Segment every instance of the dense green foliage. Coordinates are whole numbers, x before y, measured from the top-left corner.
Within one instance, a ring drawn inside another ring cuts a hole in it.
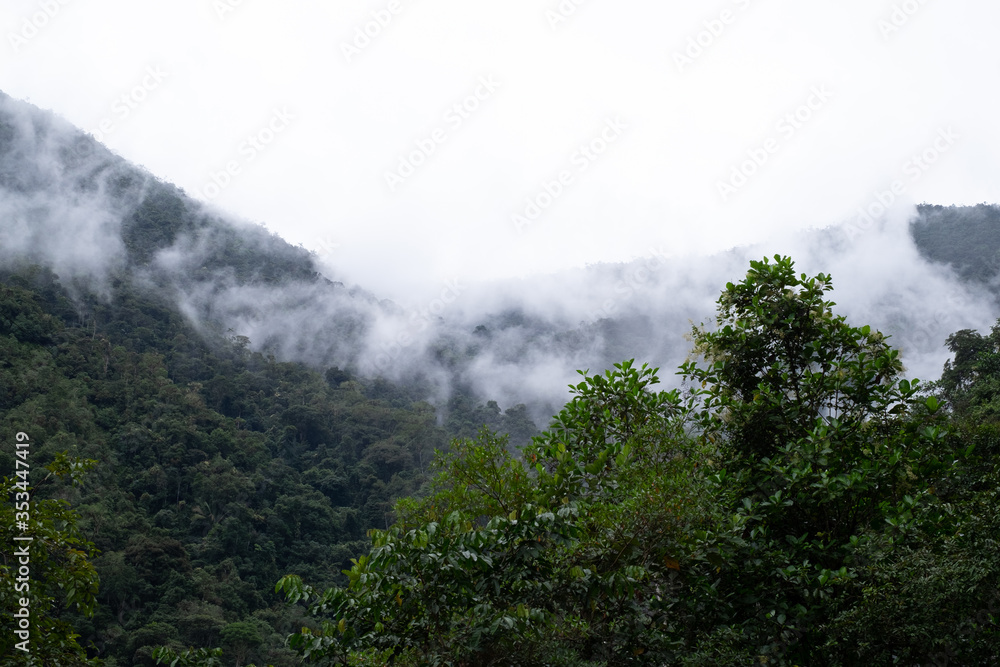
[[[910,223],[910,232],[922,255],[933,261],[949,264],[966,280],[990,284],[1000,272],[1000,206],[986,204],[964,207],[922,204],[918,208],[918,217]]]
[[[553,428],[537,438],[521,460],[512,458],[504,441],[483,430],[475,442],[460,443],[442,462],[436,493],[421,500],[400,503],[401,522],[388,530],[373,532],[374,550],[357,561],[349,574],[349,586],[320,592],[296,576],[284,577],[279,585],[293,601],[305,599],[313,612],[331,616],[320,630],[294,635],[290,644],[312,658],[360,660],[364,654],[391,656],[408,664],[512,665],[517,664],[580,664],[580,660],[615,664],[671,657],[675,646],[660,626],[667,614],[665,593],[677,587],[678,559],[687,551],[682,538],[700,523],[705,501],[692,486],[694,459],[678,445],[679,393],[648,391],[657,381],[655,370],[626,363],[603,375],[588,377],[574,388],[575,397],[556,419]]]
[[[711,479],[732,518],[730,526],[703,545],[725,555],[718,568],[717,628],[700,643],[698,664],[714,664],[726,655],[766,656],[780,664],[838,665],[926,662],[939,646],[958,641],[949,631],[958,624],[955,604],[941,606],[932,614],[949,629],[924,627],[895,642],[890,634],[873,632],[871,591],[880,587],[896,605],[917,606],[927,574],[910,570],[918,579],[885,589],[880,577],[899,567],[901,555],[916,545],[939,544],[956,528],[953,510],[933,489],[954,472],[957,450],[949,440],[938,398],[918,396],[918,383],[902,379],[898,355],[878,332],[849,326],[822,296],[831,289],[829,276],[796,276],[788,258],[776,258],[776,263],[755,262],[742,284],[729,284],[720,299],[716,331],[695,330],[695,344],[709,364],[686,363],[684,373],[701,386],[695,415],[702,435],[718,445],[718,470]],[[964,602],[988,602],[983,581],[964,581],[973,589]],[[996,565],[979,561],[987,580],[997,575]]]
[[[315,664],[596,665],[650,664],[725,665],[995,664],[1000,658],[997,540],[997,426],[969,404],[995,400],[997,342],[963,331],[950,341],[956,358],[938,387],[923,391],[919,382],[903,379],[898,354],[877,331],[850,325],[832,312],[830,277],[797,275],[789,258],[753,262],[746,278],[722,292],[715,326],[694,328],[696,359],[681,366],[686,392],[657,392],[656,370],[626,362],[573,386],[574,398],[520,457],[512,456],[504,441],[485,430],[436,462],[441,470],[429,496],[398,503],[399,523],[374,533],[371,553],[355,561],[346,583],[323,590],[292,574],[277,584],[291,602],[303,602],[320,623],[292,635],[289,645]]]
[[[661,391],[656,369],[629,361],[583,379],[544,433],[538,434],[526,407],[481,403],[461,381],[483,353],[509,364],[533,352],[575,353],[603,336],[617,349],[633,349],[656,325],[635,314],[569,329],[515,307],[490,316],[465,337],[441,331],[426,353],[456,388],[439,414],[422,399],[432,393],[420,376],[404,386],[360,374],[357,365],[375,315],[396,307],[321,277],[310,254],[255,226],[234,226],[47,113],[21,108],[0,93],[0,224],[25,236],[105,219],[106,225],[81,252],[50,256],[44,234],[25,246],[15,232],[1,237],[21,250],[0,249],[0,429],[6,444],[23,431],[31,440],[32,644],[35,663],[64,665],[427,664],[486,665],[781,665],[990,664],[1000,663],[997,493],[1000,488],[1000,325],[987,335],[961,330],[946,341],[955,356],[933,386],[903,379],[898,355],[883,335],[834,315],[829,276],[797,275],[788,257],[753,263],[744,281],[725,285],[714,326],[693,329],[694,358],[682,366],[683,390]],[[910,229],[923,255],[993,289],[1000,264],[1000,208],[924,206]],[[275,359],[282,340],[251,341],[224,328],[216,312],[232,294],[250,295],[228,321],[283,319],[289,294],[330,299],[316,359],[336,357],[341,367],[312,368]],[[20,497],[30,484],[16,474],[19,449],[0,448],[0,538],[13,545]],[[14,610],[18,556],[5,550],[0,560],[0,605]],[[0,664],[27,664],[14,649],[14,617],[0,620]]]
[[[34,471],[31,439],[21,431],[12,439],[20,445],[13,447],[20,465],[1,481],[3,498],[12,498],[15,502],[0,502],[0,535],[5,545],[11,545],[0,556],[0,605],[5,611],[0,622],[0,665],[23,665],[29,655],[42,664],[75,665],[87,664],[86,655],[77,640],[78,636],[70,611],[93,617],[98,589],[98,576],[90,560],[95,554],[94,545],[83,538],[77,526],[78,516],[64,499],[50,498],[32,501],[54,476],[68,479],[71,484],[79,482],[81,475],[93,465],[93,461],[71,460],[59,454],[46,468]],[[46,472],[45,477],[32,485],[42,472]]]
[[[90,312],[83,317],[54,274],[31,266],[0,276],[0,430],[10,436],[22,430],[31,436],[33,465],[39,469],[58,460],[61,451],[98,462],[79,486],[53,477],[37,491],[36,516],[62,521],[67,531],[51,544],[48,560],[65,564],[67,549],[78,551],[101,581],[95,599],[79,608],[55,601],[53,623],[70,623],[90,656],[99,656],[109,665],[153,664],[151,650],[156,645],[222,647],[227,665],[250,660],[280,665],[297,660],[283,645],[285,635],[302,623],[300,612],[280,604],[273,582],[289,571],[329,585],[342,579],[341,570],[366,550],[365,530],[392,524],[394,499],[418,492],[433,451],[446,446],[449,433],[437,425],[434,408],[384,380],[362,380],[334,367],[324,374],[248,351],[246,339],[205,339],[152,293],[121,279],[109,301],[85,296]],[[14,450],[6,447],[0,453],[0,470],[15,470]],[[470,413],[506,415],[495,406],[479,406],[464,399]],[[66,577],[86,578],[88,572],[69,569],[47,579],[55,586]],[[69,516],[61,501],[70,501],[79,520]],[[39,555],[36,576],[48,567]],[[524,410],[508,410],[512,420]]]
[[[53,623],[76,628],[80,646],[109,665],[153,664],[152,647],[222,647],[226,664],[251,660],[279,665],[297,661],[283,645],[286,634],[302,624],[300,613],[281,604],[273,583],[290,570],[327,584],[344,579],[341,570],[367,549],[366,530],[392,525],[394,499],[418,492],[434,450],[486,423],[524,443],[537,431],[521,405],[503,411],[495,402],[481,404],[459,387],[441,416],[425,401],[429,388],[359,376],[355,362],[378,302],[366,292],[322,279],[308,250],[290,245],[259,226],[230,224],[169,185],[121,159],[55,116],[0,97],[0,203],[4,204],[1,239],[16,248],[0,247],[0,421],[7,438],[20,431],[30,434],[36,471],[64,452],[98,462],[81,487],[53,479],[39,490],[38,502],[70,501],[74,509],[38,504],[36,515],[64,521],[63,537],[51,544],[51,562],[74,543],[100,581],[95,604],[71,609],[50,593]],[[245,317],[278,319],[294,294],[323,295],[339,304],[324,321],[324,345],[346,359],[345,366],[316,369],[277,361],[270,351],[281,341],[253,341],[226,330],[212,309],[224,304],[226,289],[265,295],[266,302],[249,306]],[[35,232],[25,222],[66,227],[106,217],[108,222],[92,240],[81,234],[79,255],[61,250],[74,264],[53,272],[48,238],[21,243]],[[0,451],[2,472],[14,471],[13,449]],[[57,225],[67,213],[79,217]]]
[[[625,362],[572,386],[572,401],[520,452],[497,429],[525,440],[534,432],[522,406],[505,411],[456,395],[442,429],[431,407],[384,380],[363,380],[335,367],[322,374],[250,351],[244,338],[203,338],[155,294],[121,277],[110,298],[71,295],[51,272],[29,265],[0,275],[0,422],[5,433],[30,432],[34,465],[64,472],[71,461],[97,461],[88,475],[51,476],[35,488],[37,530],[49,537],[37,547],[39,647],[66,665],[96,657],[104,664],[264,664],[333,663],[587,665],[662,664],[989,664],[998,658],[997,465],[1000,333],[958,332],[947,341],[955,357],[932,388],[902,378],[898,356],[881,334],[834,316],[829,276],[796,275],[788,258],[753,263],[744,281],[725,286],[715,326],[693,330],[696,359],[681,367],[686,390],[659,391],[656,369]],[[14,471],[14,453],[3,450],[0,465]],[[424,492],[425,469],[432,462],[438,473]]]

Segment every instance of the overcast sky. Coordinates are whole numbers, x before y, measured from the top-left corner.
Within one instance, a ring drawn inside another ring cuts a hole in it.
[[[347,278],[394,297],[456,278],[489,280],[649,255],[650,249],[676,256],[719,250],[799,229],[858,219],[859,206],[878,214],[882,202],[895,209],[919,202],[966,204],[1000,201],[999,4],[994,0],[732,0],[681,3],[649,0],[338,0],[170,0],[4,0],[0,6],[0,90],[63,115],[124,157],[224,210],[265,225],[291,242],[317,251]]]

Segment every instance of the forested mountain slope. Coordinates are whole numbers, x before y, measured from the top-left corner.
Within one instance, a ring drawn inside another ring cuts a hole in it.
[[[76,624],[82,643],[123,664],[149,664],[147,646],[175,641],[191,645],[220,641],[220,633],[232,623],[248,623],[261,658],[280,664],[281,633],[295,624],[275,603],[273,583],[284,572],[302,570],[331,582],[362,548],[366,529],[390,523],[393,499],[417,491],[433,449],[446,446],[447,433],[436,425],[434,409],[386,382],[360,381],[334,368],[326,374],[247,351],[240,340],[212,349],[175,314],[119,285],[111,304],[96,303],[87,326],[79,326],[67,295],[50,273],[36,269],[2,276],[0,295],[0,426],[4,433],[27,432],[35,443],[32,462],[38,471],[59,452],[98,461],[80,489],[50,483],[44,495],[68,500],[81,513],[80,532],[101,551],[93,562],[101,579],[96,617]],[[14,471],[13,451],[0,452],[0,470]]]
[[[974,206],[946,206],[924,204],[918,207],[918,217],[911,222],[911,233],[922,254],[932,261],[949,264],[966,280],[985,283],[997,288],[997,277],[1000,272],[1000,209],[997,205],[981,204]]]
[[[671,369],[690,352],[690,322],[705,319],[720,288],[746,265],[743,250],[680,262],[659,254],[631,263],[597,266],[531,283],[539,289],[482,286],[468,290],[444,316],[427,317],[327,276],[314,256],[255,225],[231,221],[121,158],[54,115],[0,94],[0,427],[5,438],[20,431],[31,435],[37,497],[65,499],[78,513],[79,540],[101,580],[92,619],[56,594],[45,613],[76,628],[81,646],[108,665],[152,665],[152,646],[221,646],[228,662],[298,664],[283,639],[303,624],[303,610],[284,605],[273,591],[278,577],[293,572],[318,587],[344,583],[341,571],[370,547],[366,531],[391,527],[396,499],[422,493],[434,450],[446,448],[452,437],[473,437],[482,425],[511,436],[509,445],[526,444],[565,398],[565,386],[579,367],[598,372],[633,356]],[[981,297],[995,276],[997,207],[946,208],[923,206],[911,227],[921,255],[880,252],[901,244],[899,235],[874,231],[848,245],[835,230],[825,230],[802,242],[806,262],[839,262],[865,276],[840,291],[856,314],[881,316],[908,364],[928,352],[936,378],[947,334],[995,320],[994,303]],[[62,453],[98,462],[79,484],[41,472]],[[894,280],[881,283],[862,273],[880,268],[851,262],[877,253]],[[55,663],[71,664],[72,646],[52,646]],[[0,476],[15,470],[14,452],[0,451]],[[5,616],[2,642],[11,641],[12,620]],[[6,596],[12,570],[0,569]]]
[[[963,330],[948,339],[955,359],[938,385],[929,388],[904,376],[900,356],[881,331],[851,324],[833,310],[831,276],[802,274],[788,257],[752,262],[744,280],[725,284],[713,323],[692,330],[695,353],[680,369],[688,382],[683,390],[662,391],[656,369],[626,361],[603,374],[588,375],[572,389],[572,399],[520,459],[488,433],[444,459],[432,496],[400,503],[398,524],[373,533],[371,553],[353,565],[347,585],[321,590],[297,575],[283,578],[280,586],[292,602],[302,602],[316,622],[291,636],[290,644],[311,664],[616,667],[626,665],[845,667],[857,665],[995,665],[1000,659],[998,524],[998,328],[988,337]]]
[[[417,387],[436,405],[445,406],[456,388],[508,405],[527,402],[532,419],[540,423],[557,411],[576,368],[608,368],[621,359],[635,357],[673,366],[689,352],[680,331],[710,311],[716,288],[750,259],[779,250],[796,257],[808,271],[827,270],[856,281],[842,280],[841,301],[850,316],[868,321],[894,336],[908,366],[924,377],[937,376],[944,360],[943,340],[955,329],[989,326],[995,305],[982,288],[998,246],[989,231],[995,207],[920,207],[914,224],[897,228],[869,228],[849,235],[835,226],[704,258],[673,258],[669,247],[651,248],[648,256],[627,263],[601,264],[553,275],[497,284],[462,285],[444,310],[434,301],[402,306],[364,291],[301,247],[294,247],[257,225],[234,222],[116,155],[54,115],[6,97],[0,99],[0,258],[28,257],[56,272],[87,318],[89,295],[105,298],[120,278],[156,288],[157,300],[179,312],[197,332],[247,336],[249,349],[321,369],[336,366],[363,377],[384,377]],[[948,263],[969,280],[959,285],[944,267]]]
[[[79,535],[98,549],[92,562],[100,579],[95,616],[85,619],[56,601],[50,613],[71,623],[86,651],[111,665],[151,664],[152,645],[220,645],[263,663],[293,664],[283,639],[301,621],[277,600],[273,585],[283,573],[303,571],[330,583],[366,548],[365,531],[391,524],[394,499],[418,492],[433,452],[454,436],[472,434],[484,421],[525,441],[536,431],[521,406],[505,414],[494,402],[485,406],[459,391],[453,395],[445,426],[419,387],[403,388],[386,380],[361,377],[335,366],[310,367],[249,349],[250,340],[227,328],[227,295],[237,288],[269,292],[291,287],[341,305],[324,322],[337,325],[325,344],[349,360],[365,334],[370,313],[382,307],[374,297],[320,277],[309,254],[254,226],[234,224],[213,215],[169,185],[124,162],[55,117],[0,98],[0,431],[31,435],[36,498],[67,499],[79,514]],[[80,487],[42,473],[60,452],[97,462]],[[14,452],[6,448],[0,454],[1,474],[13,475]],[[3,622],[2,654],[11,656],[12,620]],[[4,607],[13,589],[4,568]],[[53,653],[58,664],[71,664],[69,654]]]

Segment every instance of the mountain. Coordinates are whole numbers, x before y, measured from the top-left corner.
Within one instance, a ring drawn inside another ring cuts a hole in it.
[[[246,336],[249,349],[322,369],[335,366],[364,377],[382,377],[414,388],[434,404],[444,407],[457,390],[509,405],[526,403],[535,422],[543,422],[559,408],[578,368],[602,369],[626,358],[641,358],[666,368],[676,367],[689,352],[684,332],[711,313],[719,287],[740,273],[748,260],[780,252],[794,256],[804,270],[832,273],[842,305],[854,319],[866,320],[893,336],[910,368],[921,377],[937,376],[946,358],[943,341],[953,330],[990,326],[994,313],[989,279],[997,273],[992,259],[1000,240],[988,232],[997,207],[919,207],[906,219],[883,220],[868,228],[850,224],[813,230],[704,258],[673,257],[669,248],[657,248],[631,263],[605,264],[517,281],[451,286],[427,303],[399,304],[369,293],[305,250],[290,245],[260,226],[233,220],[117,156],[53,114],[3,96],[0,100],[0,215],[0,262],[27,258],[56,272],[73,295],[81,318],[87,319],[97,298],[108,298],[121,280],[144,288],[201,334]]]
[[[66,604],[37,602],[36,623],[55,623],[53,637],[79,632],[79,644],[109,665],[150,665],[152,646],[224,645],[229,637],[242,637],[249,658],[275,665],[295,664],[283,638],[302,623],[273,593],[276,579],[294,570],[331,583],[367,547],[366,530],[390,523],[394,499],[419,492],[435,450],[446,448],[450,437],[470,435],[485,421],[525,442],[537,431],[520,407],[503,411],[455,392],[446,424],[417,388],[357,375],[348,369],[376,313],[393,308],[367,293],[321,277],[311,256],[259,227],[232,222],[210,212],[176,188],[125,162],[52,114],[0,97],[0,423],[3,433],[30,435],[37,530],[60,531],[75,541],[63,554],[90,554],[97,575],[96,614],[89,619]],[[315,298],[325,303],[324,354],[346,360],[345,367],[313,367],[275,357],[282,347],[250,350],[250,340],[227,325],[285,308],[307,312]],[[69,478],[42,475],[46,466],[58,468],[60,453],[96,464],[79,486]],[[33,578],[42,583],[64,568],[54,550],[47,561],[35,555]],[[50,664],[73,664],[71,654],[37,640],[36,656],[50,655]],[[13,620],[8,616],[3,625],[2,656],[13,656]],[[3,569],[2,605],[14,609],[12,573]],[[46,504],[66,500],[78,516],[73,522]],[[15,470],[15,451],[4,447],[0,457],[3,473]],[[278,294],[297,295],[297,303],[251,301],[256,294],[276,299]],[[84,592],[94,584],[84,568],[75,584]],[[5,515],[4,537],[13,539],[14,518]]]
[[[1000,294],[1000,285],[996,282],[1000,272],[1000,206],[983,203],[975,206],[964,207],[932,205],[925,204],[918,207],[919,214],[911,223],[911,233],[923,256],[932,261],[951,266],[964,281],[989,285],[994,293]]]
[[[677,258],[662,248],[630,263],[605,264],[519,281],[455,286],[446,299],[405,306],[372,294],[263,227],[229,218],[118,156],[60,118],[0,93],[0,421],[4,433],[31,432],[37,469],[65,453],[98,462],[80,487],[54,478],[38,488],[39,497],[67,500],[78,511],[80,535],[100,552],[92,561],[102,580],[93,619],[62,610],[88,651],[112,664],[149,664],[152,645],[234,646],[242,635],[247,658],[276,665],[295,664],[282,639],[303,622],[273,594],[274,581],[291,570],[318,586],[337,581],[352,558],[367,551],[366,530],[391,524],[394,499],[423,492],[433,454],[453,437],[471,437],[482,423],[510,435],[512,445],[527,443],[567,398],[566,385],[578,381],[577,369],[602,370],[630,357],[662,367],[664,380],[690,354],[690,327],[711,317],[720,288],[745,272],[748,257],[789,253],[803,271],[832,273],[842,313],[890,333],[911,372],[935,380],[948,354],[943,341],[958,329],[988,327],[996,318],[999,208],[920,206],[906,219],[883,220],[868,228],[830,227],[705,258]],[[14,470],[14,456],[4,449],[0,470]]]

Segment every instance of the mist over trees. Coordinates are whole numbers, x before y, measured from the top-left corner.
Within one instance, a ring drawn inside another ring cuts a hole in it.
[[[629,264],[601,265],[513,285],[462,285],[447,308],[382,300],[260,226],[230,220],[122,159],[57,117],[0,94],[0,420],[7,443],[18,431],[30,434],[38,552],[33,589],[38,658],[57,664],[154,665],[157,647],[183,664],[369,664],[376,658],[403,664],[768,664],[990,664],[998,660],[996,611],[997,365],[998,207],[919,206],[912,216],[850,234],[835,226],[783,241],[780,256],[755,246],[709,258],[679,259],[659,250]],[[23,664],[12,647],[14,618],[0,621],[0,664]],[[10,608],[14,567],[8,553],[0,563],[1,600]],[[15,452],[2,449],[0,475],[14,494]],[[15,497],[4,494],[2,530],[11,544]],[[715,310],[714,324],[692,328]],[[835,279],[838,305],[827,300]]]
[[[446,304],[439,294],[396,303],[368,292],[322,258],[287,243],[258,224],[234,221],[125,161],[55,115],[3,96],[0,100],[0,254],[6,263],[27,258],[56,272],[85,315],[87,293],[108,299],[116,280],[126,277],[153,290],[163,306],[178,310],[199,333],[245,335],[250,350],[319,368],[336,366],[356,374],[422,386],[426,399],[445,405],[457,386],[506,406],[526,403],[533,421],[542,423],[558,410],[578,368],[607,368],[628,357],[671,368],[682,363],[689,351],[682,332],[711,309],[719,285],[739,274],[750,259],[779,252],[796,258],[803,270],[838,274],[840,304],[849,318],[867,322],[892,336],[910,371],[921,377],[937,376],[948,354],[942,343],[949,334],[963,328],[985,329],[993,322],[992,265],[978,257],[991,242],[967,232],[969,222],[991,207],[937,209],[922,207],[905,218],[882,220],[862,230],[848,225],[815,230],[706,258],[675,258],[665,246],[629,263],[597,265],[548,276],[503,283],[449,285]],[[979,261],[975,279],[963,279],[963,265]]]
[[[372,533],[372,551],[351,567],[348,586],[320,590],[292,574],[278,583],[291,602],[303,602],[321,624],[292,635],[289,643],[311,664],[602,665],[640,664],[717,665],[994,664],[1000,657],[1000,566],[994,553],[1000,529],[993,509],[999,470],[993,444],[979,452],[976,441],[992,442],[993,420],[969,422],[969,398],[952,413],[945,408],[958,392],[997,378],[981,365],[995,353],[996,341],[963,331],[948,341],[957,359],[939,385],[925,390],[917,380],[904,379],[898,353],[876,329],[852,326],[832,311],[830,276],[797,274],[789,257],[752,262],[744,281],[725,285],[714,326],[693,329],[696,359],[683,365],[685,390],[658,391],[656,370],[628,361],[575,385],[572,399],[518,460],[487,431],[444,458],[433,495],[397,503],[398,524]]]

